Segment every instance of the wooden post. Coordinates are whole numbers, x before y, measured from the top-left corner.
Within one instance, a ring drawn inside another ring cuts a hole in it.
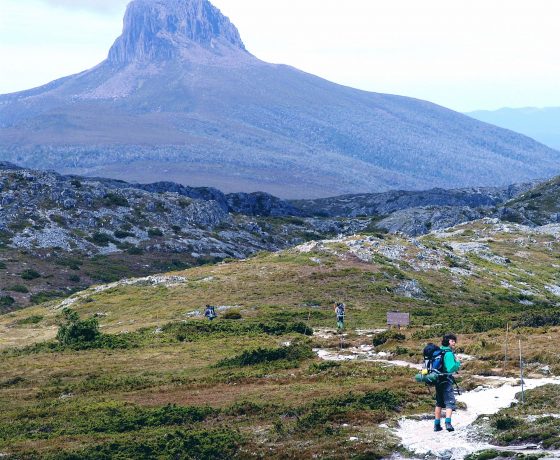
[[[521,386],[522,393],[522,397],[521,401],[523,405],[525,401],[524,391],[524,387],[523,370],[522,351],[521,346],[521,339],[519,339],[519,348],[520,366]]]
[[[506,332],[505,349],[504,361],[503,370],[504,375],[506,372],[507,361],[508,355],[508,348],[509,328],[509,323],[508,321],[506,328]]]

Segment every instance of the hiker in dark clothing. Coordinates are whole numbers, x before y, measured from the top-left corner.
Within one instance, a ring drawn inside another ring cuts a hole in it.
[[[337,320],[337,329],[340,330],[344,328],[345,310],[345,304],[340,302],[336,302],[338,303],[335,303],[334,308]]]
[[[215,317],[216,319],[217,315],[215,311],[215,307],[210,305],[206,305],[206,310],[205,308],[204,316],[208,318],[211,322]]]
[[[441,425],[442,409],[445,409],[445,427],[449,432],[454,431],[451,421],[452,412],[456,409],[456,403],[453,386],[454,382],[452,374],[458,371],[461,362],[455,356],[453,351],[457,342],[457,337],[453,334],[448,334],[443,337],[441,349],[444,353],[443,362],[443,375],[439,376],[435,387],[436,391],[436,401],[434,427],[434,431],[440,431],[443,429]]]

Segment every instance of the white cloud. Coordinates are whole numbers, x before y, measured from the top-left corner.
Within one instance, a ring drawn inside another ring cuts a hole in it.
[[[85,10],[100,13],[113,13],[122,10],[122,7],[127,4],[130,0],[39,0],[48,5],[60,8],[71,9]]]
[[[560,3],[556,0],[389,0],[211,0],[238,28],[249,51],[265,61],[288,64],[339,83],[372,91],[393,93],[425,99],[459,110],[490,109],[506,106],[560,106],[560,32],[557,22],[560,15]],[[54,75],[62,77],[70,66],[77,71],[93,66],[106,55],[111,44],[120,33],[127,0],[0,0],[0,59],[3,69],[17,68],[28,77],[23,79],[13,71],[0,73],[0,93],[22,89],[47,81]],[[74,49],[67,48],[66,43],[75,43]]]

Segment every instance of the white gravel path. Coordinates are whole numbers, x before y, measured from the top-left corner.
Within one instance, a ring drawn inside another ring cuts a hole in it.
[[[465,402],[467,410],[455,412],[452,420],[456,431],[450,433],[445,430],[437,433],[433,431],[433,419],[417,420],[402,418],[399,422],[399,427],[395,430],[395,434],[402,439],[402,445],[410,451],[424,458],[432,456],[437,458],[454,459],[462,459],[468,454],[481,450],[496,447],[485,443],[479,442],[474,439],[476,434],[472,424],[480,415],[491,415],[508,406],[515,400],[515,394],[521,391],[521,387],[516,379],[497,378],[491,380],[504,384],[497,387],[490,385],[481,386],[472,391],[466,392],[456,397],[458,401]],[[525,389],[531,389],[547,384],[560,384],[560,378],[543,378],[541,379],[525,379]]]
[[[499,377],[486,377],[487,384],[480,386],[473,390],[457,396],[457,400],[466,404],[467,409],[454,413],[453,422],[456,431],[451,433],[444,430],[437,433],[433,431],[433,417],[420,420],[408,418],[402,418],[394,432],[402,441],[402,446],[420,459],[435,458],[451,460],[458,460],[473,452],[497,447],[476,440],[476,431],[472,424],[480,415],[491,415],[506,407],[515,401],[515,395],[522,390],[518,379]],[[321,359],[329,361],[340,361],[353,360],[383,362],[387,364],[421,369],[422,365],[391,359],[389,354],[381,352],[376,353],[373,346],[364,345],[343,350],[321,349],[313,349]],[[560,384],[560,378],[542,378],[540,379],[525,379],[525,389],[531,389],[548,384]],[[560,452],[554,452],[548,458],[560,458]],[[532,451],[543,452],[536,449]]]

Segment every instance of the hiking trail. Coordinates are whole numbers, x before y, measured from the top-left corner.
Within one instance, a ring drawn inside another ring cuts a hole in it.
[[[471,391],[466,391],[456,397],[458,402],[462,402],[467,406],[466,410],[459,410],[454,414],[453,423],[456,430],[450,433],[446,431],[433,432],[433,413],[409,418],[401,418],[397,427],[391,431],[401,439],[402,446],[411,453],[413,459],[436,459],[459,460],[472,453],[487,449],[518,451],[528,454],[533,453],[547,454],[543,459],[560,459],[560,451],[546,451],[533,445],[522,446],[498,447],[479,440],[478,429],[473,424],[479,416],[491,415],[506,407],[516,400],[515,395],[521,391],[519,378],[478,376],[484,383]],[[340,350],[317,348],[313,350],[320,358],[327,361],[341,361],[354,360],[378,362],[417,369],[421,369],[423,365],[392,359],[389,353],[374,351],[374,347],[369,344]],[[560,384],[560,377],[551,377],[547,378],[524,378],[525,391],[548,384]],[[316,336],[328,337],[329,330],[318,330]],[[460,359],[474,359],[470,356],[458,354]],[[405,457],[394,455],[393,460]]]

